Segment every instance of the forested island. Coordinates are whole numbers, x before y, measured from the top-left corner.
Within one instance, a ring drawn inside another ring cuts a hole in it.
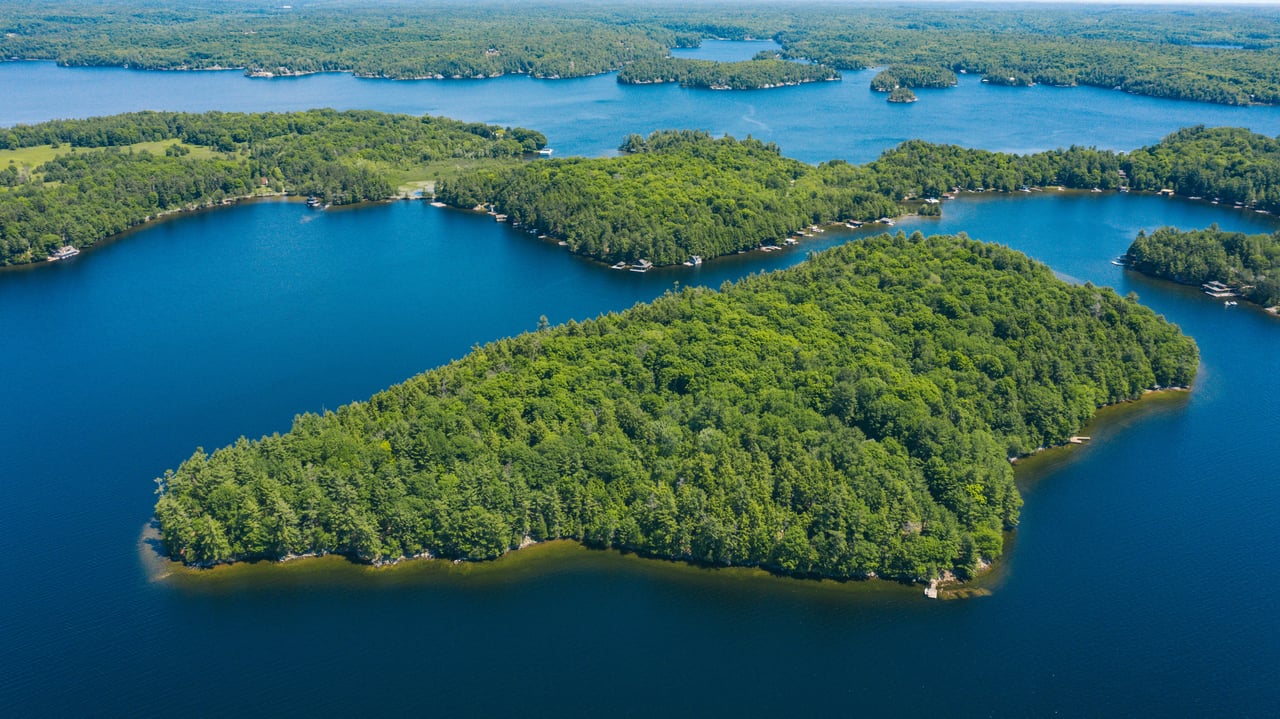
[[[535,131],[436,118],[357,111],[318,110],[288,113],[134,113],[84,120],[55,121],[0,130],[0,266],[40,262],[62,245],[83,248],[165,213],[208,206],[259,194],[311,195],[331,204],[387,199],[402,182],[431,178],[443,163],[467,163],[496,158],[516,158],[544,147],[546,137]]]
[[[632,134],[619,148],[628,154],[618,158],[572,159],[488,167],[459,174],[437,186],[438,199],[463,209],[485,204],[516,222],[567,243],[570,250],[603,262],[678,264],[695,255],[707,258],[784,242],[788,234],[814,224],[848,220],[863,221],[902,214],[904,198],[938,198],[955,188],[1012,191],[1038,185],[1085,189],[1173,190],[1180,194],[1213,196],[1266,210],[1280,208],[1280,141],[1240,129],[1195,127],[1176,132],[1156,144],[1127,154],[1077,147],[1019,156],[909,140],[862,167],[837,160],[813,166],[783,157],[776,146],[751,139],[713,138],[705,133],[686,131],[655,132],[647,138]]]
[[[492,559],[530,540],[565,538],[659,557],[719,565],[750,565],[799,576],[928,580],[947,570],[969,577],[1002,552],[1002,532],[1017,523],[1020,502],[1008,458],[1066,441],[1100,406],[1137,397],[1150,388],[1190,384],[1198,365],[1196,344],[1151,311],[1104,288],[1060,282],[1048,268],[1006,248],[957,237],[869,238],[818,254],[796,267],[712,289],[686,289],[633,308],[476,347],[468,356],[333,412],[297,416],[292,431],[194,455],[160,479],[156,513],[168,556],[194,565],[334,552],[365,563],[415,556]]]
[[[774,38],[785,57],[851,71],[895,63],[984,76],[990,82],[1004,84],[1090,85],[1145,95],[1236,105],[1280,102],[1280,15],[1274,8],[948,7],[926,4],[898,7],[809,2],[743,7],[738,3],[641,3],[606,5],[559,2],[519,5],[493,1],[372,5],[351,0],[326,0],[268,7],[248,0],[200,0],[178,4],[168,0],[136,0],[130,3],[69,4],[63,0],[13,0],[0,5],[0,57],[55,60],[63,65],[109,65],[150,69],[238,68],[260,77],[330,71],[385,78],[486,78],[513,73],[549,78],[577,77],[619,70],[634,62],[661,62],[671,48],[696,46],[704,38]]]
[[[1149,234],[1141,231],[1125,254],[1126,265],[1144,274],[1184,284],[1195,285],[1218,283],[1231,289],[1217,292],[1223,296],[1236,296],[1264,307],[1273,308],[1280,304],[1280,233],[1247,235],[1243,233],[1222,231],[1216,224],[1206,229],[1183,231],[1170,227],[1160,228]]]
[[[624,84],[646,84],[676,82],[683,86],[721,90],[765,89],[807,83],[840,79],[840,75],[836,70],[822,65],[802,63],[778,59],[756,59],[738,62],[721,62],[668,57],[632,62],[618,72],[617,81]]]
[[[914,92],[908,88],[902,87],[895,87],[888,95],[887,102],[904,104],[916,102],[918,99]]]
[[[954,72],[947,68],[918,65],[893,65],[876,74],[871,81],[871,89],[882,92],[891,93],[894,89],[929,88],[943,88],[955,86],[958,80]]]

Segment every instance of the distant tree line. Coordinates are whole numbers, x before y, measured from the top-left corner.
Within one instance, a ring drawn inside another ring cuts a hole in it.
[[[989,82],[1003,84],[1088,85],[1146,95],[1228,104],[1280,104],[1280,12],[1270,8],[933,7],[926,4],[904,8],[796,2],[745,9],[735,3],[636,3],[619,5],[558,2],[516,5],[498,0],[373,6],[352,0],[300,3],[288,9],[242,0],[196,0],[178,5],[166,0],[138,0],[128,3],[68,3],[63,0],[13,0],[0,5],[0,57],[51,59],[65,65],[101,65],[172,69],[243,68],[269,74],[348,70],[362,76],[398,78],[480,78],[513,73],[566,78],[618,70],[633,62],[662,61],[670,48],[695,46],[705,37],[776,39],[785,58],[815,62],[845,70],[897,64],[984,75]]]
[[[834,69],[820,65],[794,62],[777,59],[756,59],[739,62],[720,62],[668,57],[636,61],[623,68],[618,75],[618,82],[625,84],[642,84],[676,82],[686,87],[721,89],[760,89],[837,79],[841,76]]]
[[[1196,285],[1216,281],[1235,287],[1242,298],[1263,306],[1280,305],[1280,233],[1247,235],[1243,233],[1222,231],[1216,224],[1206,229],[1183,231],[1170,227],[1159,228],[1150,234],[1141,231],[1127,251],[1126,260],[1128,266],[1145,274],[1185,284]]]
[[[1067,440],[1102,405],[1136,397],[1148,388],[1191,383],[1198,363],[1195,343],[1151,311],[1104,288],[1062,283],[1048,268],[1008,249],[959,237],[899,236],[854,242],[815,256],[800,266],[713,289],[687,289],[625,311],[503,340],[335,412],[297,416],[291,431],[194,455],[160,479],[156,512],[166,550],[172,558],[197,565],[311,553],[338,553],[365,562],[420,555],[475,560],[495,558],[529,539],[574,538],[591,546],[621,548],[657,557],[720,565],[749,565],[792,575],[926,580],[948,570],[967,576],[1002,553],[1002,532],[1016,525],[1021,504],[1008,458]]]

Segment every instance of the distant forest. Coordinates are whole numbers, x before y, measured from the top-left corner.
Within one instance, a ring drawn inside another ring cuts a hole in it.
[[[669,82],[677,82],[683,86],[716,89],[760,89],[837,79],[841,76],[837,71],[826,66],[763,58],[739,62],[717,62],[678,58],[657,58],[637,61],[624,67],[618,74],[618,82],[625,84],[643,84]]]
[[[695,46],[706,38],[772,38],[782,46],[782,58],[816,62],[845,71],[897,63],[981,75],[990,83],[1088,85],[1146,95],[1225,104],[1280,103],[1280,10],[1265,7],[1215,8],[1082,7],[874,6],[800,2],[781,4],[639,2],[603,5],[561,2],[522,4],[484,0],[423,5],[326,0],[268,6],[246,0],[139,0],[129,3],[71,3],[64,0],[10,0],[0,5],[0,57],[56,60],[63,65],[102,65],[171,69],[241,68],[266,75],[346,70],[363,76],[395,78],[482,78],[514,73],[551,78],[577,77],[621,69],[634,62],[660,62],[671,48]]]

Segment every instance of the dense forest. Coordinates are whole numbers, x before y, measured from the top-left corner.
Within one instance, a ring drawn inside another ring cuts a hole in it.
[[[1266,307],[1280,305],[1280,233],[1247,235],[1243,233],[1221,231],[1216,224],[1204,230],[1181,231],[1170,227],[1157,229],[1149,235],[1141,231],[1128,250],[1126,257],[1128,266],[1145,274],[1185,284],[1195,285],[1215,281],[1234,287],[1242,298]]]
[[[463,208],[488,203],[517,222],[567,242],[571,251],[607,262],[648,260],[660,265],[677,264],[695,255],[713,257],[782,241],[788,233],[811,224],[848,218],[869,219],[898,214],[897,204],[877,191],[868,170],[839,161],[814,167],[782,156],[776,146],[755,140],[716,139],[697,131],[669,131],[628,138],[622,147],[630,154],[617,158],[553,160],[468,173],[437,186],[437,199]]]
[[[652,556],[724,565],[755,565],[790,575],[927,579],[949,569],[965,577],[1002,552],[1002,531],[1016,525],[1020,503],[1008,457],[1063,442],[1102,405],[1140,396],[1149,387],[1189,384],[1198,366],[1195,343],[1151,311],[1104,288],[1068,285],[1020,253],[960,237],[899,236],[858,241],[814,256],[798,267],[711,289],[686,289],[629,310],[478,346],[466,357],[334,412],[298,416],[290,432],[194,455],[160,479],[156,511],[165,547],[172,558],[199,565],[304,553],[339,553],[364,562],[416,555],[489,560],[530,539],[574,538],[592,546],[622,548]]]
[[[320,0],[268,7],[250,0],[133,0],[129,2],[70,3],[65,0],[11,0],[0,5],[0,56],[55,60],[65,65],[109,65],[163,69],[245,68],[247,72],[278,74],[342,70],[366,76],[398,78],[477,78],[518,72],[548,78],[581,76],[620,69],[632,62],[663,59],[670,48],[696,45],[705,37],[770,37],[782,44],[784,57],[848,70],[901,63],[984,75],[989,82],[1007,84],[1092,85],[1146,95],[1229,104],[1280,103],[1280,12],[1272,8],[1004,7],[918,5],[901,7],[815,2],[777,4],[724,2],[589,4],[551,1],[516,5],[500,0],[415,4],[386,0],[376,5],[348,0]]]
[[[911,89],[904,87],[895,87],[889,93],[887,97],[887,102],[894,103],[911,103],[916,102],[918,98]]]
[[[1197,126],[1176,131],[1157,144],[1129,153],[1123,166],[1132,187],[1145,190],[1173,189],[1179,195],[1196,196],[1245,205],[1273,212],[1280,212],[1280,140],[1238,128],[1208,128]]]
[[[901,215],[904,198],[939,197],[952,189],[1013,191],[1030,187],[1057,186],[1082,189],[1174,190],[1180,194],[1214,196],[1267,209],[1280,209],[1280,141],[1240,129],[1194,127],[1175,132],[1157,144],[1127,154],[1077,147],[1019,156],[911,140],[889,150],[871,164],[859,166],[836,160],[812,166],[782,157],[776,145],[686,131],[656,132],[647,138],[632,134],[620,147],[628,156],[597,159],[567,159],[470,171],[437,186],[438,199],[463,208],[489,203],[516,222],[565,241],[572,251],[609,263],[647,260],[660,265],[681,263],[693,255],[708,258],[782,241],[788,233],[817,223]]]
[[[545,146],[545,136],[533,131],[434,118],[361,111],[340,112],[322,110],[290,113],[134,113],[94,119],[59,121],[0,129],[0,163],[6,151],[47,145],[59,153],[53,159],[31,168],[11,160],[0,169],[0,266],[41,261],[61,244],[84,247],[145,222],[164,212],[209,205],[261,192],[315,195],[332,204],[384,199],[394,194],[394,174],[452,158],[514,158]],[[173,141],[163,152],[134,151],[134,144]],[[197,155],[191,147],[211,150]]]
[[[945,68],[917,65],[892,65],[873,76],[870,86],[874,91],[891,92],[896,89],[927,88],[944,88],[956,85],[958,81],[954,72]]]
[[[716,89],[762,89],[837,79],[841,76],[834,69],[821,65],[800,63],[777,59],[756,59],[739,62],[719,62],[668,57],[637,61],[626,66],[618,74],[618,82],[625,84],[643,84],[677,82],[683,86]]]

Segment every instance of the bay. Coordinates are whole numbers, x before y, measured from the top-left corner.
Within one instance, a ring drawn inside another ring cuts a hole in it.
[[[823,584],[656,562],[564,545],[536,546],[489,567],[410,565],[383,572],[351,566],[254,567],[204,582],[155,581],[139,555],[139,535],[152,510],[151,479],[195,450],[288,428],[294,413],[334,408],[465,353],[475,344],[535,328],[542,313],[554,323],[620,309],[681,285],[719,283],[798,262],[809,252],[866,235],[834,229],[783,253],[749,253],[645,274],[614,272],[482,216],[407,201],[316,213],[295,202],[265,201],[168,219],[58,265],[0,273],[0,541],[0,707],[19,716],[109,715],[565,714],[569,715],[886,714],[926,709],[956,716],[1190,714],[1267,715],[1280,699],[1280,627],[1269,605],[1280,584],[1267,562],[1280,551],[1272,520],[1280,489],[1273,449],[1280,430],[1280,321],[1248,306],[1228,308],[1194,290],[1144,278],[1109,264],[1139,230],[1167,224],[1258,232],[1280,230],[1275,218],[1187,200],[1104,193],[971,194],[945,205],[943,218],[899,222],[903,231],[957,232],[1009,245],[1047,263],[1065,278],[1132,292],[1198,339],[1204,361],[1195,389],[1110,410],[1090,429],[1092,444],[1032,461],[1020,476],[1028,503],[991,597],[927,603],[915,589],[884,583]],[[174,74],[90,70],[109,91],[95,104],[76,94],[48,99],[42,115],[104,114],[129,90],[149,88],[158,104]],[[1150,133],[1182,105],[1098,91],[1096,112],[1136,117],[1122,132]],[[675,126],[712,127],[739,95],[649,88],[688,101],[671,112]],[[569,82],[506,112],[526,127],[576,104],[559,92]],[[23,62],[18,105],[30,108],[44,74],[82,72]],[[1186,113],[1248,125],[1274,110],[1196,106]],[[615,134],[653,103],[608,83],[591,92],[624,94]],[[992,137],[986,113],[936,120],[966,128],[977,140]],[[203,100],[262,110],[269,97],[219,96],[205,87]],[[1081,143],[1102,131],[1084,118],[1055,117]],[[1007,109],[1038,114],[1038,96],[1009,90]],[[391,103],[407,84],[378,82],[355,106],[382,92]],[[338,81],[358,88],[371,81],[322,75],[263,85]],[[470,92],[470,84],[424,83],[433,92]],[[846,140],[837,128],[823,137],[833,147]],[[225,73],[233,88],[259,85]],[[819,111],[798,112],[817,127]]]

